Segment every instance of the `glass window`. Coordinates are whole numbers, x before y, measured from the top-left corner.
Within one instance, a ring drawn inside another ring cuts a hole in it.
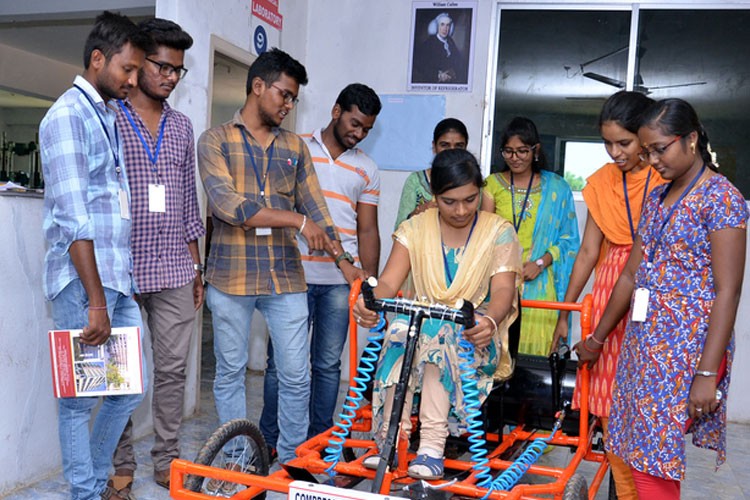
[[[564,140],[560,141],[559,153],[560,162],[563,167],[564,177],[573,191],[581,191],[585,185],[587,178],[603,165],[611,161],[601,140],[593,140],[589,141],[579,140]]]
[[[750,166],[746,163],[750,155],[750,142],[747,137],[750,123],[750,53],[747,49],[750,45],[750,10],[641,10],[639,26],[639,54],[635,82],[654,99],[677,97],[685,99],[694,106],[708,134],[712,148],[716,152],[720,169],[743,193],[746,198],[750,197]]]
[[[506,124],[515,116],[526,116],[535,122],[542,137],[542,146],[551,166],[555,167],[556,173],[563,174],[558,138],[598,138],[597,121],[602,103],[616,89],[597,80],[598,75],[620,81],[625,86],[631,13],[627,11],[519,10],[502,10],[500,17],[500,36],[498,54],[491,171],[495,172],[504,168],[499,139]]]

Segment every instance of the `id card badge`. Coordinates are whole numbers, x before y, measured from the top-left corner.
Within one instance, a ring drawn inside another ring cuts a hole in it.
[[[650,291],[646,288],[639,288],[635,291],[631,315],[631,320],[635,322],[641,322],[645,321],[647,316]]]
[[[128,197],[126,191],[122,189],[119,189],[119,196],[120,214],[122,219],[130,220],[130,214],[128,201]]]
[[[256,230],[256,236],[271,236],[272,234],[272,229],[269,227],[256,227],[255,232]]]
[[[153,184],[148,184],[148,190],[149,212],[156,213],[166,213],[166,196],[165,185]]]

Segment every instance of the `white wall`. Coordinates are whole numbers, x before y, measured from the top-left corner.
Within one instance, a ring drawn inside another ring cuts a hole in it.
[[[325,0],[316,0],[308,12],[305,54],[292,54],[300,57],[308,71],[310,83],[302,92],[298,113],[298,131],[308,131],[327,124],[330,119],[330,110],[340,90],[349,83],[360,82],[369,85],[380,95],[406,93],[412,8],[410,2],[398,1],[368,2]],[[480,151],[486,68],[489,46],[487,42],[492,8],[491,2],[483,1],[478,4],[474,70],[474,87],[472,92],[446,94],[446,115],[458,118],[465,122],[470,136],[469,150],[478,155]],[[406,176],[403,172],[381,171],[381,186],[393,189],[381,189],[380,229],[383,246],[381,264],[387,258],[391,245],[390,235],[393,229],[401,186]],[[298,46],[296,29],[290,33],[286,26],[281,38],[284,46],[293,38]],[[419,147],[429,147],[432,139],[429,135]],[[424,128],[431,129],[436,124],[427,124]]]
[[[0,493],[59,468],[61,461],[58,443],[56,403],[52,393],[49,351],[45,333],[52,328],[50,305],[44,299],[41,285],[45,247],[41,232],[42,218],[42,199],[0,196],[0,216],[4,233],[0,247],[0,261],[3,265],[3,277],[0,289],[0,377],[3,387],[0,409],[0,469]]]

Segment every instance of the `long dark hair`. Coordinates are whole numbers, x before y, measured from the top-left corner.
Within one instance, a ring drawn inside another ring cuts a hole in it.
[[[437,154],[434,158],[432,163],[431,178],[430,182],[433,195],[436,196],[444,193],[449,190],[469,184],[473,184],[480,189],[483,187],[484,183],[483,177],[478,162],[472,153],[462,149],[448,149]]]
[[[657,129],[666,135],[675,135],[681,137],[680,142],[684,141],[689,134],[696,130],[698,137],[696,148],[705,164],[714,171],[718,171],[718,166],[714,164],[712,156],[709,150],[709,140],[707,132],[701,123],[695,110],[688,102],[678,98],[670,98],[657,101],[647,108],[641,116],[640,126]]]
[[[511,138],[517,136],[523,143],[529,147],[535,147],[531,167],[533,172],[538,173],[542,169],[547,167],[547,159],[541,146],[540,137],[536,126],[533,121],[528,118],[519,116],[512,119],[508,124],[502,133],[500,140],[501,148],[504,148]],[[503,156],[503,167],[501,171],[510,170]]]
[[[463,136],[468,145],[469,138],[466,126],[463,122],[455,118],[446,118],[442,120],[435,126],[433,134],[433,144],[436,144],[441,136],[448,132],[453,131]]]
[[[641,115],[656,101],[639,92],[622,90],[614,94],[607,99],[603,106],[599,118],[598,127],[600,131],[604,123],[609,122],[614,122],[631,133],[636,134],[641,123]]]

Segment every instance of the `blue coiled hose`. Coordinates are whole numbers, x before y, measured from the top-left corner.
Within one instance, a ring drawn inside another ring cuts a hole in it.
[[[363,394],[367,387],[367,384],[372,378],[382,345],[386,324],[384,313],[380,312],[378,324],[369,330],[372,335],[368,336],[368,345],[363,351],[357,373],[353,380],[354,384],[349,390],[339,416],[338,428],[333,430],[333,435],[329,440],[329,445],[325,450],[325,456],[324,461],[331,464],[325,471],[330,476],[335,475],[335,468],[339,461],[343,450],[343,445],[352,425],[356,412],[360,407],[364,398]]]
[[[474,346],[461,335],[463,328],[457,332],[461,349],[458,354],[462,361],[459,366],[467,414],[466,422],[470,445],[469,449],[472,454],[473,468],[476,472],[477,486],[489,489],[482,499],[487,499],[494,490],[510,490],[542,455],[552,437],[561,425],[563,419],[558,419],[548,437],[535,439],[515,462],[493,481],[491,474],[491,469],[488,464],[486,443],[480,418],[481,414],[474,364]]]
[[[474,345],[462,336],[463,328],[457,330],[458,344],[461,349],[457,355],[463,360],[459,364],[462,388],[467,414],[466,418],[468,437],[472,459],[475,463],[473,468],[477,473],[477,486],[482,487],[489,487],[492,481],[487,456],[486,441],[484,437],[483,423],[480,418],[481,414],[479,398],[479,392],[477,388],[476,371],[474,367]]]
[[[538,438],[534,440],[514,463],[493,481],[482,500],[487,499],[492,492],[496,490],[505,491],[510,490],[521,478],[532,465],[537,462],[544,452],[553,435],[558,431],[561,425],[564,416],[564,412],[562,417],[558,418],[554,425],[550,434],[545,438]]]

